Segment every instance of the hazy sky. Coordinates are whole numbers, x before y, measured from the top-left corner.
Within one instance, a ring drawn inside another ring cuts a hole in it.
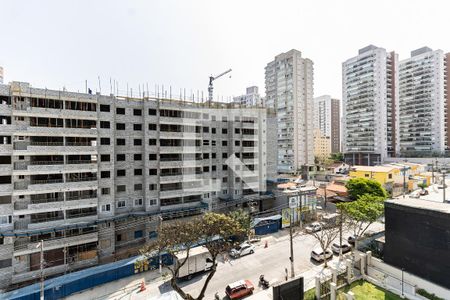
[[[202,1],[174,0],[148,1],[80,1],[38,1],[0,0],[0,64],[5,68],[5,82],[16,80],[30,82],[34,87],[63,88],[84,91],[85,79],[94,91],[98,88],[98,75],[101,79],[103,93],[110,93],[109,77],[118,80],[120,90],[126,91],[126,83],[136,91],[139,84],[148,83],[152,91],[156,84],[173,87],[173,92],[185,87],[187,91],[207,90],[208,76],[232,68],[232,77],[219,79],[215,85],[215,94],[225,97],[242,94],[247,86],[258,85],[264,95],[264,66],[278,54],[295,48],[314,61],[314,96],[326,94],[341,98],[341,62],[357,54],[358,49],[370,44],[397,51],[402,59],[409,57],[409,51],[425,45],[450,52],[450,22],[448,1],[398,1],[329,0],[291,1],[206,0]]]

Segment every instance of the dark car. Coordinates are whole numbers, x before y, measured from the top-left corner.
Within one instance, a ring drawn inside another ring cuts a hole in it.
[[[352,235],[348,237],[348,243],[354,246],[356,241],[356,237]]]

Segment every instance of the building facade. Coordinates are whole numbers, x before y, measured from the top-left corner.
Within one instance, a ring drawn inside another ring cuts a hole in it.
[[[275,177],[275,155],[266,152],[266,137],[271,130],[266,121],[267,109],[234,109],[234,104],[216,103],[202,104],[170,99],[132,98],[76,93],[34,88],[27,83],[14,82],[8,85],[0,85],[0,216],[0,263],[1,287],[19,285],[39,278],[40,256],[38,244],[43,239],[45,265],[44,276],[51,276],[98,264],[128,257],[134,254],[146,242],[154,238],[156,229],[162,220],[185,217],[220,208],[225,201],[238,205],[257,198],[265,189],[266,177]]]
[[[446,87],[447,73],[447,69],[446,56],[442,50],[433,50],[427,47],[424,47],[411,52],[411,57],[400,62],[399,67],[399,108],[400,138],[400,152],[409,156],[414,155],[427,155],[431,156],[433,153],[442,154],[447,148],[446,108],[449,97]]]
[[[285,53],[279,54],[274,60],[267,64],[265,71],[265,87],[266,91],[265,106],[276,110],[277,118],[278,168],[278,173],[307,173],[308,168],[314,164],[314,151],[313,130],[314,126],[313,117],[313,62],[307,58],[302,58],[300,51],[294,49]]]
[[[340,152],[340,143],[341,145],[340,136],[340,100],[332,98],[328,95],[318,97],[314,98],[314,128],[320,130],[321,135],[329,137],[330,147],[330,153],[336,153]]]
[[[233,98],[233,102],[236,104],[239,104],[243,107],[262,107],[263,105],[262,98],[259,94],[258,87],[256,86],[251,86],[246,89],[246,94],[244,95],[238,96]]]
[[[384,49],[371,45],[359,50],[358,56],[349,59],[343,63],[342,69],[343,87],[343,150],[346,163],[354,165],[373,165],[382,163],[385,157],[394,157],[398,151],[399,140],[398,131],[398,78],[397,74],[398,64],[398,55],[393,52],[388,52]]]
[[[314,132],[314,153],[315,159],[317,159],[319,164],[321,164],[325,162],[330,156],[331,152],[331,139],[329,136],[323,135],[320,129],[315,129]]]

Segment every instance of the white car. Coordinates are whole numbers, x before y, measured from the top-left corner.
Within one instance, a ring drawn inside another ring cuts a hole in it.
[[[305,227],[306,232],[308,233],[312,233],[320,231],[322,228],[322,224],[319,223],[319,222],[315,222]]]
[[[321,248],[316,248],[312,250],[311,254],[311,258],[318,262],[320,262],[324,260],[324,258],[328,260],[329,259],[333,256],[333,252],[328,249],[326,249],[325,254]]]
[[[245,242],[230,251],[230,254],[231,256],[236,258],[237,257],[243,256],[249,254],[253,254],[255,250],[255,246],[247,242]]]

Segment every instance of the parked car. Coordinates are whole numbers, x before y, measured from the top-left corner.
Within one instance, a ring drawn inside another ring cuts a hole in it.
[[[306,226],[305,229],[307,233],[311,233],[320,231],[322,228],[322,224],[318,222],[313,222],[315,223],[311,223],[311,224]]]
[[[255,246],[254,245],[247,242],[245,242],[243,243],[230,251],[230,255],[235,258],[249,254],[253,254],[255,250]]]
[[[341,248],[343,254],[348,252],[351,251],[351,247],[350,245],[346,243],[342,243],[342,247],[339,243],[333,243],[331,247],[332,252],[338,255],[339,255],[340,251]]]
[[[316,261],[319,262],[323,261],[325,256],[325,259],[330,259],[333,255],[332,251],[331,251],[328,249],[325,250],[325,254],[321,248],[316,248],[312,250],[311,254],[311,258]]]
[[[253,293],[254,287],[254,286],[250,280],[240,280],[235,282],[228,285],[225,290],[226,295],[232,300],[236,299],[240,299],[244,297]]]

